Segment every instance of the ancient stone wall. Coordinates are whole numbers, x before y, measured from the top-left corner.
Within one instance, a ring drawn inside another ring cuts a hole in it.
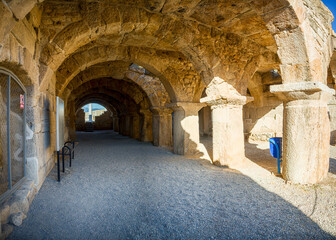
[[[10,33],[3,38],[1,42],[0,53],[0,66],[5,68],[13,72],[25,86],[27,90],[26,104],[27,124],[27,149],[26,153],[27,161],[27,178],[34,180],[35,185],[39,188],[47,175],[53,166],[54,159],[55,139],[55,110],[55,78],[51,78],[44,91],[40,91],[39,80],[39,65],[38,60],[40,48],[38,44],[39,40],[39,33],[38,29],[41,18],[41,12],[38,8],[34,8],[34,10],[21,21],[16,21],[12,27]]]
[[[78,131],[84,131],[85,129],[85,113],[83,109],[82,109],[78,110],[78,111],[76,115],[76,120],[75,124],[77,132]]]
[[[109,111],[105,111],[102,115],[98,116],[95,118],[94,127],[95,130],[111,130],[113,127],[113,119],[110,112]]]
[[[201,134],[211,134],[212,120],[222,132],[214,130],[219,140],[214,144],[219,153],[225,142],[219,132],[227,138],[236,130],[235,136],[242,136],[242,108],[244,115],[244,131],[250,140],[265,140],[271,136],[282,136],[282,108],[294,103],[307,108],[307,113],[303,113],[318,137],[329,126],[327,122],[320,125],[317,119],[309,117],[308,96],[315,97],[315,104],[325,95],[315,93],[325,88],[310,82],[329,83],[327,78],[329,62],[333,52],[331,23],[332,15],[319,0],[289,1],[285,0],[255,1],[236,0],[199,2],[195,1],[137,1],[115,1],[5,0],[0,2],[0,66],[12,71],[27,88],[27,174],[39,188],[54,164],[56,133],[55,121],[56,95],[60,94],[66,103],[66,140],[72,137],[75,126],[75,110],[89,100],[106,102],[114,111],[122,133],[137,138],[141,137],[150,141],[154,135],[154,144],[172,147],[171,111],[166,105],[174,106],[176,112],[180,111],[179,120],[183,121],[190,113],[196,126],[196,114],[180,110],[194,102],[196,111],[202,92],[206,88],[207,98],[203,101],[214,108],[216,119],[211,119],[209,107],[201,110]],[[238,150],[231,157],[242,157],[243,146],[226,145],[225,151],[235,146]],[[186,145],[197,145],[197,137],[191,143],[187,141],[187,134],[182,133],[179,140]],[[281,79],[269,76],[275,69],[281,75]],[[334,106],[329,104],[331,119],[335,119]],[[321,157],[327,160],[327,148],[324,144]],[[156,132],[144,131],[154,123]],[[286,84],[275,89],[271,95],[270,86]],[[326,108],[320,104],[323,118]],[[232,113],[225,120],[222,113]],[[143,71],[131,64],[136,64],[143,67]],[[288,155],[295,156],[293,148]],[[184,127],[193,132],[191,128],[190,124]],[[285,85],[295,83],[300,85]],[[275,93],[281,100],[275,98]],[[238,139],[240,145],[244,142]]]
[[[245,139],[249,141],[268,141],[272,137],[282,137],[283,133],[283,107],[282,103],[278,101],[271,100],[263,106],[256,106],[253,102],[246,105],[243,110],[244,125],[244,129]]]

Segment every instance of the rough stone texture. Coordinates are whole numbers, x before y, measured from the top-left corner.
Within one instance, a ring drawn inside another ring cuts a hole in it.
[[[25,181],[19,189],[9,198],[4,201],[1,205],[0,211],[1,219],[1,224],[5,224],[10,223],[19,226],[22,222],[26,215],[29,209],[29,207],[33,200],[37,191],[33,181]],[[2,227],[2,233],[4,233],[7,231]]]
[[[85,113],[83,109],[79,109],[76,115],[76,120],[75,124],[77,132],[78,131],[84,131],[85,129]]]
[[[11,225],[9,224],[5,224],[1,226],[2,230],[0,237],[1,239],[5,239],[11,234],[14,229],[15,228]]]
[[[15,226],[19,226],[23,223],[22,222],[26,217],[22,212],[18,212],[18,213],[11,214],[9,218],[9,222]]]
[[[173,119],[174,123],[173,136],[174,149],[174,153],[182,155],[188,155],[192,156],[198,154],[199,138],[200,134],[199,132],[198,113],[201,108],[204,107],[204,104],[196,103],[190,103],[178,102],[175,104],[170,106],[174,111]]]
[[[166,147],[166,148],[170,149],[173,147],[172,130],[172,110],[168,108],[154,108],[152,109],[153,115],[153,144],[156,146]]]
[[[271,87],[271,91],[277,94],[285,101],[284,105],[283,158],[284,163],[283,172],[284,178],[295,183],[316,183],[322,181],[326,176],[328,171],[329,159],[330,126],[329,122],[327,104],[331,96],[335,91],[318,82],[313,82],[309,83],[300,83],[277,85]],[[314,150],[318,146],[318,151]]]
[[[110,112],[106,111],[101,115],[96,117],[94,125],[94,128],[97,130],[111,130],[113,126],[113,117],[112,117]]]
[[[2,0],[0,4],[0,66],[13,72],[27,89],[27,153],[29,177],[39,189],[55,162],[56,96],[61,96],[66,102],[66,140],[75,138],[76,111],[86,104],[92,102],[101,103],[114,114],[113,127],[122,134],[146,141],[153,141],[154,145],[167,147],[178,146],[185,153],[197,146],[200,125],[201,134],[209,134],[212,125],[214,139],[213,148],[216,161],[222,164],[241,163],[244,158],[244,132],[252,139],[265,139],[282,133],[284,140],[284,177],[288,180],[301,183],[316,183],[326,176],[327,166],[329,123],[327,116],[327,101],[322,92],[329,92],[326,86],[335,88],[336,64],[336,39],[331,28],[332,15],[320,0],[293,1],[289,0],[251,1],[242,0],[214,1],[133,1],[25,0]],[[180,102],[199,103],[201,99],[209,105],[223,105],[223,110],[213,109],[211,121],[209,109],[199,114],[202,118],[201,125],[197,119],[198,114],[193,113],[189,121],[187,112],[177,111],[174,125],[169,105],[174,106]],[[274,89],[280,100],[268,89],[274,84],[285,84]],[[281,106],[284,106],[284,131],[281,131]],[[308,153],[303,157],[299,153],[307,149]],[[301,165],[309,166],[306,173]],[[178,127],[189,129],[181,132]],[[242,107],[254,98],[254,102]],[[301,140],[294,137],[297,132]],[[226,153],[229,163],[224,161]],[[197,144],[190,148],[189,143]],[[189,131],[191,140],[186,136]]]
[[[242,105],[221,104],[223,105],[218,105],[212,106],[213,132],[213,156],[212,160],[214,164],[223,166],[234,167],[239,164],[243,164],[245,156],[244,151],[243,119],[242,118]]]

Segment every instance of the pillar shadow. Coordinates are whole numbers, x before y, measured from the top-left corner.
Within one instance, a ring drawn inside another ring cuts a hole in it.
[[[116,140],[117,134],[101,134],[83,133],[78,135],[78,160],[74,161],[75,171],[60,184],[51,179],[47,178],[33,202],[27,218],[20,227],[17,227],[8,239],[335,239],[296,207],[276,194],[266,190],[250,178],[235,170],[219,168],[207,162],[189,159],[176,155],[142,142]],[[290,198],[306,199],[301,194]],[[95,155],[95,163],[91,162]]]
[[[203,155],[206,158],[210,158],[207,160],[210,160],[213,164],[213,149],[212,136],[204,135],[202,136],[200,136],[200,142],[203,148],[204,146],[204,151]]]
[[[277,173],[277,159],[272,157],[270,153],[269,147],[269,143],[267,142],[253,143],[245,142],[245,156],[253,162],[270,172]]]

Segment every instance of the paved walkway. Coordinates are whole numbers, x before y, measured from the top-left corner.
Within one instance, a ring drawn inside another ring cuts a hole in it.
[[[20,227],[16,227],[8,239],[172,239],[325,239],[332,238],[298,209],[277,195],[267,191],[251,179],[233,170],[215,167],[206,162],[187,159],[157,147],[109,132],[79,133],[75,159],[70,172],[63,176],[61,183],[56,182],[54,173],[49,175],[32,204],[27,218]]]

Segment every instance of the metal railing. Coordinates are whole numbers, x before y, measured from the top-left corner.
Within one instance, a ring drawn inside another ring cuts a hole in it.
[[[68,156],[69,156],[69,167],[71,167],[72,163],[73,158],[74,160],[74,154],[75,142],[73,141],[68,141],[64,143],[64,146],[63,146],[61,151],[57,151],[57,181],[59,182],[61,181],[60,164],[60,155],[62,155],[62,171],[64,174],[65,170],[65,157]]]

